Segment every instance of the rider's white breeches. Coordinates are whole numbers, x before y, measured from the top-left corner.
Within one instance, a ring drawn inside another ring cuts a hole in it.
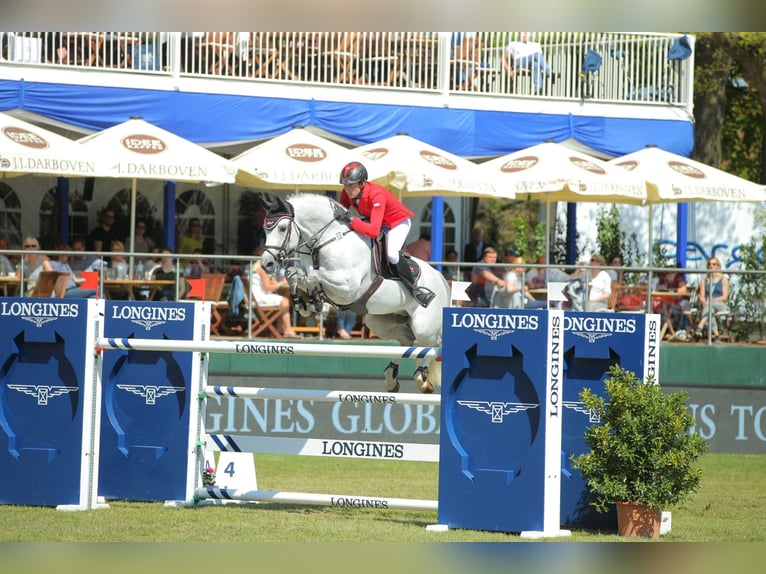
[[[403,247],[409,233],[411,225],[410,219],[406,219],[388,231],[387,236],[387,254],[389,262],[393,264],[397,264],[399,260],[399,253]]]

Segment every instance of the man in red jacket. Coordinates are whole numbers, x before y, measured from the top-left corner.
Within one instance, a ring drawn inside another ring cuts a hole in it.
[[[370,219],[365,221],[348,213],[345,218],[350,227],[359,233],[375,239],[383,229],[387,236],[387,254],[389,262],[394,265],[401,280],[409,288],[417,302],[426,308],[435,295],[432,291],[424,287],[415,286],[420,273],[417,263],[401,251],[410,229],[413,213],[382,186],[367,181],[368,173],[364,165],[358,162],[350,162],[341,169],[340,182],[344,187],[339,202],[346,208],[353,206],[358,213]]]

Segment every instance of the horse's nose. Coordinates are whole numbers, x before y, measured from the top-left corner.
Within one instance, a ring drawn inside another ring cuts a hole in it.
[[[273,260],[264,260],[266,259],[262,260],[262,266],[264,270],[268,273],[272,273],[273,270],[275,265],[274,264]]]

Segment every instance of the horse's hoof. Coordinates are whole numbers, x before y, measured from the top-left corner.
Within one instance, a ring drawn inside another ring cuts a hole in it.
[[[432,383],[428,381],[429,369],[426,367],[422,366],[415,369],[413,376],[417,386],[421,393],[430,394],[434,392],[434,387]]]
[[[394,393],[399,392],[400,386],[398,379],[398,363],[390,362],[384,371],[385,382],[387,391]]]

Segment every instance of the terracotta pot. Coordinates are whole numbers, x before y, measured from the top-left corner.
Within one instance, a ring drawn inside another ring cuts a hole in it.
[[[661,511],[649,507],[643,504],[639,504],[627,502],[616,502],[617,511],[618,531],[619,536],[637,536],[655,538],[659,538],[660,532],[660,527]]]

